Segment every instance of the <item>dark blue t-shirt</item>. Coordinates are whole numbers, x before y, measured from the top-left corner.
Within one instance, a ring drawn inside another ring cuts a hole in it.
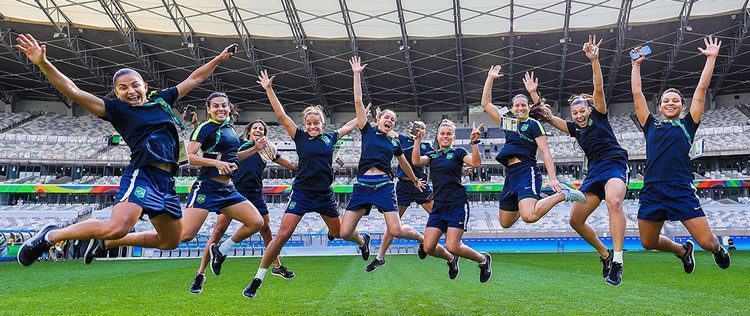
[[[240,146],[240,139],[231,124],[227,124],[211,119],[200,124],[193,132],[190,138],[191,141],[196,141],[201,143],[201,149],[204,154],[209,153],[217,153],[221,155],[219,160],[225,162],[239,164],[237,153]],[[200,167],[198,179],[203,180],[215,177],[220,175],[216,167]]]
[[[517,130],[504,130],[506,136],[504,146],[497,155],[496,160],[507,167],[508,161],[511,157],[515,157],[525,163],[536,164],[536,155],[538,147],[535,139],[540,136],[544,135],[544,129],[539,122],[531,118],[527,118],[526,120],[517,124]]]
[[[316,191],[320,191],[329,190],[333,181],[333,171],[332,167],[334,146],[339,138],[338,132],[332,132],[324,133],[316,137],[312,138],[303,130],[297,129],[294,138],[296,149],[299,159],[298,163],[299,168],[293,184],[293,190]]]
[[[399,135],[398,137],[403,153],[405,157],[412,169],[417,178],[427,181],[427,176],[425,172],[424,167],[417,167],[412,164],[411,157],[412,151],[415,145],[414,139],[409,136]],[[426,142],[422,142],[419,146],[420,157],[433,150],[432,146]],[[404,172],[399,164],[397,169],[396,178],[408,178],[407,174]]]
[[[464,164],[463,158],[469,154],[466,149],[459,147],[452,147],[442,150],[432,150],[425,155],[429,158],[430,178],[433,185],[433,195],[434,201],[443,203],[460,204],[465,203],[468,197],[465,188],[462,184],[461,178]]]
[[[644,177],[644,183],[663,182],[682,182],[694,180],[689,154],[699,123],[695,123],[690,112],[684,118],[672,120],[661,120],[649,115],[643,129],[646,140],[646,169]]]
[[[148,106],[133,106],[117,99],[103,99],[105,107],[105,115],[102,119],[109,121],[127,144],[131,152],[131,159],[128,168],[140,168],[155,162],[171,164],[173,175],[178,169],[179,145],[179,136],[170,114],[164,111],[157,102],[162,101],[172,107],[178,98],[178,91],[175,86],[158,92],[149,98],[148,102],[156,102],[156,105]]]
[[[241,192],[247,192],[262,193],[263,187],[263,172],[266,166],[266,164],[257,152],[247,158],[239,161],[239,168],[233,175],[232,179],[237,190]],[[253,141],[248,141],[243,143],[238,150],[240,152],[254,146]],[[274,161],[281,157],[278,152],[273,160]]]
[[[587,125],[583,128],[572,122],[566,122],[570,136],[575,138],[583,150],[588,160],[588,164],[592,165],[610,158],[621,158],[627,160],[628,158],[627,152],[621,147],[608,120],[607,114],[602,114],[592,107],[592,110]]]
[[[361,176],[371,168],[374,167],[384,172],[393,178],[394,174],[391,166],[391,162],[394,156],[401,156],[403,153],[400,145],[398,139],[394,137],[390,137],[371,125],[369,121],[364,126],[361,130],[362,135],[361,154],[360,160],[358,166],[358,176]]]

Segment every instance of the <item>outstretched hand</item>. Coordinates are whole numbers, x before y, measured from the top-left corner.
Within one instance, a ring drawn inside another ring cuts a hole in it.
[[[267,72],[267,70],[262,70],[258,78],[260,80],[256,81],[259,84],[266,90],[272,89],[272,85],[273,81],[275,78],[275,76],[271,76],[270,79]]]
[[[494,65],[489,69],[488,76],[489,78],[496,79],[503,76],[501,66],[499,65]]]
[[[700,48],[699,46],[698,50],[704,55],[710,58],[712,57],[714,58],[718,56],[722,42],[722,41],[709,35],[707,38],[704,38],[704,43],[706,46],[706,48]]]
[[[473,122],[472,125],[473,127],[470,136],[470,140],[473,142],[477,141],[480,138],[481,134],[481,128],[483,125],[483,123],[478,126],[477,127],[475,122]]]
[[[523,82],[527,91],[530,93],[537,91],[538,87],[538,80],[539,79],[534,76],[534,72],[532,71],[531,73],[527,72],[526,71],[525,75],[523,79]]]
[[[42,63],[46,60],[46,45],[40,45],[34,37],[30,34],[19,34],[16,40],[19,44],[15,46],[25,54],[30,61],[36,65],[40,65]]]
[[[354,56],[350,58],[349,62],[351,66],[353,73],[360,73],[366,68],[367,64],[361,64],[361,58],[358,56]]]

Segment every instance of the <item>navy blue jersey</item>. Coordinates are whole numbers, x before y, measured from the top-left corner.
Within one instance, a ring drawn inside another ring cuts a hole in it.
[[[643,182],[648,183],[664,181],[675,182],[693,181],[693,176],[689,154],[699,123],[695,123],[690,112],[684,118],[672,120],[656,119],[650,114],[643,128],[646,141],[646,169]]]
[[[358,176],[364,175],[370,168],[374,167],[386,173],[392,178],[393,174],[391,163],[394,156],[401,156],[403,153],[401,147],[397,138],[389,136],[370,124],[370,122],[366,122],[364,127],[361,130],[362,136],[361,155],[358,167]]]
[[[496,156],[496,160],[507,167],[508,160],[512,157],[516,157],[523,162],[536,164],[536,154],[538,147],[535,139],[545,134],[544,129],[539,122],[531,118],[527,118],[526,120],[517,124],[517,130],[505,130],[505,145]]]
[[[468,197],[461,178],[464,163],[463,158],[469,154],[466,149],[459,147],[450,147],[443,150],[433,150],[426,154],[429,159],[430,176],[433,186],[433,197],[435,202],[454,203],[464,203]]]
[[[239,168],[233,175],[232,179],[238,192],[251,192],[262,193],[263,185],[263,172],[266,166],[266,163],[257,152],[247,158],[239,161]],[[253,141],[247,141],[241,145],[238,151],[242,151],[250,148],[254,146]],[[279,153],[277,153],[273,161],[281,157]]]
[[[163,110],[159,105],[151,106],[132,106],[118,99],[104,99],[105,115],[102,119],[110,122],[128,145],[131,152],[131,160],[128,167],[133,169],[140,168],[155,162],[172,164],[172,175],[178,170],[179,142],[179,136],[171,115]],[[151,97],[147,101],[163,102],[171,106],[177,101],[178,93],[176,86],[160,91]]]
[[[413,165],[411,159],[412,150],[415,146],[414,140],[411,136],[399,135],[398,137],[403,153],[417,178],[427,181],[427,176],[425,172],[424,167],[418,167]],[[426,142],[422,142],[419,146],[420,157],[433,150],[432,146]],[[408,178],[407,174],[403,171],[400,165],[398,165],[397,169],[396,178]]]
[[[607,114],[602,114],[592,107],[586,127],[581,127],[577,124],[570,122],[566,122],[570,136],[575,138],[583,150],[588,160],[588,164],[592,165],[606,159],[615,157],[627,160],[628,156],[626,151],[620,145],[614,134],[613,130],[608,120]]]
[[[333,171],[332,167],[334,146],[339,138],[338,132],[332,132],[324,133],[316,137],[310,137],[310,135],[301,129],[297,129],[294,138],[296,149],[299,159],[298,163],[299,168],[293,184],[293,190],[311,190],[318,191],[329,190],[333,181]]]
[[[240,146],[240,139],[231,124],[221,122],[211,119],[200,124],[193,132],[190,138],[191,141],[195,141],[201,143],[201,149],[204,154],[209,153],[215,153],[220,154],[220,161],[231,163],[239,164],[237,153]],[[198,179],[202,180],[215,177],[220,175],[217,168],[204,166],[200,168]]]

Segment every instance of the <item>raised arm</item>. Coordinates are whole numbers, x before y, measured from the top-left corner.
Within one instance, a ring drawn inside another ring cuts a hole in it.
[[[265,91],[274,112],[279,119],[280,123],[284,126],[289,136],[294,139],[296,132],[298,128],[292,119],[286,114],[284,109],[281,103],[277,97],[273,89],[272,84],[275,76],[268,77],[267,70],[262,70],[260,75],[258,76],[259,80],[257,82]]]
[[[480,124],[478,127],[474,122],[472,131],[470,135],[471,147],[471,156],[468,155],[463,158],[463,162],[474,168],[477,168],[481,166],[481,157],[480,155],[478,141],[481,135],[480,130],[483,124]]]
[[[15,40],[20,44],[15,46],[25,54],[30,61],[39,67],[51,84],[61,93],[93,114],[99,117],[106,117],[105,105],[102,99],[82,90],[70,79],[59,71],[46,57],[46,45],[40,45],[34,37],[30,34],[20,34]]]
[[[632,61],[631,78],[631,86],[636,114],[640,125],[644,126],[650,114],[645,96],[642,91],[641,74],[640,67],[645,58],[642,54],[638,59]],[[637,53],[640,47],[636,47],[631,51]]]
[[[351,133],[354,129],[354,128],[358,126],[358,119],[356,116],[355,118],[349,121],[343,126],[337,130],[338,133],[340,138]],[[370,114],[370,109],[372,105],[373,104],[367,104],[369,105],[365,108],[365,111],[367,114],[368,117]]]
[[[497,65],[493,65],[488,72],[488,75],[484,85],[481,102],[483,109],[490,117],[496,124],[500,124],[501,119],[501,115],[499,110],[497,106],[492,103],[492,91],[494,80],[502,76],[501,70],[501,66]]]
[[[189,77],[177,85],[178,95],[178,99],[182,98],[195,88],[206,80],[213,73],[220,63],[230,58],[234,53],[232,48],[236,49],[236,44],[232,44],[224,49],[221,54],[215,57],[211,60],[191,73]]]
[[[714,70],[715,63],[721,47],[722,42],[709,36],[708,38],[704,38],[704,42],[707,48],[698,48],[701,53],[707,57],[700,79],[692,98],[690,108],[691,115],[695,123],[699,123],[704,112],[706,92],[709,86]]]
[[[367,64],[362,65],[361,62],[360,57],[354,56],[349,61],[352,69],[353,75],[353,86],[354,102],[356,115],[358,126],[361,130],[367,122],[367,112],[364,105],[362,98],[361,79],[361,72],[366,68]]]
[[[546,168],[549,180],[549,186],[556,192],[560,192],[561,188],[559,183],[556,177],[556,172],[555,167],[549,148],[546,136],[540,136],[535,138],[535,140],[539,150],[542,154],[545,167]]]
[[[593,92],[594,99],[593,106],[599,113],[606,114],[607,112],[607,108],[604,90],[603,76],[600,63],[599,62],[599,48],[603,40],[600,39],[597,43],[596,35],[589,35],[588,42],[584,44],[583,49],[586,56],[592,63],[594,94]]]
[[[412,150],[411,159],[413,165],[421,167],[429,164],[429,157],[420,155],[419,144],[421,144],[424,136],[425,132],[420,130],[415,137],[414,142],[415,146]]]

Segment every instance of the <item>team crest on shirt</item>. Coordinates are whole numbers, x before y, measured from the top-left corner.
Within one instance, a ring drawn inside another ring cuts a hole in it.
[[[326,144],[330,144],[331,140],[330,139],[327,135],[323,135],[322,138],[322,139]]]
[[[528,128],[528,124],[523,124],[520,129],[522,131],[526,131]]]
[[[205,195],[201,195],[203,194],[197,196],[197,202],[200,203],[204,203],[205,201]]]
[[[453,155],[454,156],[452,152],[451,152],[446,155],[446,159],[451,160],[449,159],[453,159]]]
[[[140,186],[136,187],[136,188],[134,192],[134,195],[139,198],[144,198],[146,194],[146,189]]]
[[[421,146],[421,149],[426,149],[426,144],[421,144],[420,148]]]
[[[431,159],[435,159],[439,157],[440,157],[440,153],[433,153],[429,155]]]
[[[289,209],[294,209],[296,206],[296,202],[293,201],[289,203]]]
[[[391,142],[393,146],[398,146],[398,142],[395,138],[391,138]]]

